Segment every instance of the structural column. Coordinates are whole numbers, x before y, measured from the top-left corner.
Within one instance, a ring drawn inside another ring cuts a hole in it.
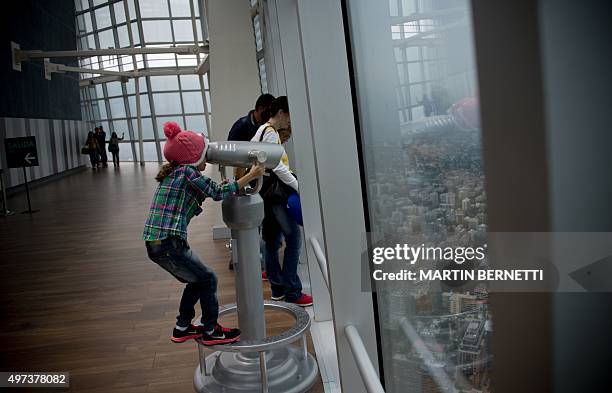
[[[260,88],[253,29],[250,14],[250,5],[248,1],[242,0],[209,0],[208,5],[208,26],[210,45],[210,71],[209,75],[211,99],[211,128],[208,133],[211,140],[226,140],[229,131],[234,122],[253,108],[255,101],[260,93]],[[213,232],[214,238],[222,238],[225,226],[222,220],[220,210],[217,210]],[[214,174],[218,181],[220,174]]]
[[[372,294],[363,292],[361,286],[361,245],[365,230],[360,172],[345,38],[340,0],[298,0],[298,13],[308,97],[313,146],[319,188],[318,192],[321,209],[322,232],[324,236],[323,248],[327,257],[341,383],[343,391],[357,393],[366,392],[343,329],[348,325],[354,325],[362,338],[371,361],[377,367],[377,352]]]

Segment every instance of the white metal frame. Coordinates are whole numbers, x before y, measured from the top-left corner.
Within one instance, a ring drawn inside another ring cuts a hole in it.
[[[304,230],[305,238],[323,238],[320,202],[318,195],[317,170],[313,148],[312,127],[308,112],[302,109],[308,108],[308,88],[304,75],[304,67],[297,18],[297,4],[295,0],[272,0],[267,3],[270,13],[277,16],[276,25],[280,40],[272,37],[273,46],[278,46],[273,53],[282,55],[276,62],[282,64],[282,68],[276,70],[276,74],[283,82],[292,112],[292,126],[295,131],[292,137],[292,149],[288,149],[288,155],[292,152],[295,157],[295,165],[299,176],[302,207],[308,213],[304,214]],[[309,267],[311,288],[314,295],[314,316],[317,321],[332,320],[331,303],[328,289],[317,265],[315,256],[308,245],[304,248]]]
[[[361,243],[365,228],[355,129],[348,71],[348,63],[342,19],[341,1],[319,0],[267,0],[258,10],[263,17],[264,45],[267,83],[272,94],[287,94],[291,108],[293,133],[292,139],[296,166],[299,176],[306,245],[314,304],[314,321],[327,321],[333,316],[337,363],[340,370],[341,390],[347,392],[381,392],[367,389],[380,384],[377,373],[378,364],[372,295],[361,291]],[[358,336],[352,335],[353,329],[360,331]]]
[[[300,172],[300,183],[304,225],[307,239],[315,239],[320,248],[307,247],[315,306],[315,318],[323,305],[316,300],[327,291],[324,274],[319,274],[319,262],[326,258],[327,264],[321,265],[327,272],[336,340],[342,390],[346,392],[367,392],[358,364],[370,364],[375,376],[378,364],[372,295],[361,291],[361,244],[365,227],[353,110],[348,72],[348,64],[340,1],[310,0],[282,1],[268,0],[265,8],[267,40],[272,50],[266,50],[266,64],[275,65],[266,69],[274,79],[267,84],[280,93],[285,85],[292,111],[293,143],[297,167]],[[356,362],[345,328],[351,325],[359,330],[365,350],[356,352],[359,357]],[[317,290],[317,279],[321,288]]]

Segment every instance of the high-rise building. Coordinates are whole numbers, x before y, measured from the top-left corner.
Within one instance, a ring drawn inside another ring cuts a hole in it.
[[[471,386],[475,388],[480,388],[482,381],[482,375],[486,365],[486,358],[487,358],[485,341],[483,340],[485,333],[485,321],[479,320],[467,320],[465,331],[459,347],[458,356],[459,364],[457,364],[457,370],[469,381]]]
[[[464,293],[453,293],[449,295],[449,310],[451,314],[459,314],[468,311],[475,310],[478,306],[478,300],[476,295]]]

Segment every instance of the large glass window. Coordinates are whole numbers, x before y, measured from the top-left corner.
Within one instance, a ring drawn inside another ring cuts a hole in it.
[[[143,134],[143,140],[155,140],[154,134],[152,118],[148,117],[141,118]],[[131,119],[133,128],[135,131],[135,138],[138,139],[138,134],[137,129],[138,131],[137,119]]]
[[[258,63],[261,92],[264,93],[268,93],[268,88],[267,79],[264,56],[264,39],[265,41],[264,32],[265,32],[262,14],[260,13],[260,9],[256,0],[251,2],[252,12],[253,15],[252,20],[253,31]]]
[[[184,112],[190,114],[194,113],[202,113],[204,110],[202,96],[201,92],[183,92]]]
[[[115,118],[119,118],[124,117],[127,115],[126,114],[123,96],[118,98],[113,98],[109,100],[110,108],[112,117]]]
[[[178,45],[192,45],[196,43],[193,32],[192,15],[195,19],[197,35],[202,46],[202,25],[199,19],[202,13],[199,7],[202,2],[194,1],[193,16],[189,0],[128,0],[128,18],[125,11],[123,1],[94,0],[92,4],[86,0],[75,0],[78,46],[80,50],[140,46],[172,47]],[[165,137],[162,130],[164,121],[175,120],[182,126],[188,125],[195,129],[206,133],[206,120],[210,113],[210,95],[207,90],[204,95],[207,101],[205,106],[202,97],[200,77],[208,90],[208,75],[186,75],[178,75],[140,76],[139,81],[143,131],[143,137],[146,142],[144,159],[154,161],[158,160],[156,144],[160,146]],[[107,131],[126,132],[125,144],[135,143],[130,138],[130,128],[137,142],[136,102],[134,78],[122,82],[119,77],[81,74],[81,79],[87,79],[89,87],[83,87],[81,96],[84,118],[92,125],[103,124]],[[136,56],[136,62],[131,55],[93,57],[79,59],[80,67],[118,71],[128,71],[162,68],[170,74],[180,67],[195,67],[198,63],[198,55],[149,54]],[[132,146],[121,147],[121,159],[133,160]],[[132,32],[132,40],[128,37],[128,22]],[[204,55],[200,55],[200,62]]]
[[[125,12],[124,7],[124,5],[123,1],[121,1],[116,3],[112,6],[114,7],[115,19],[116,23],[119,24],[125,22],[126,22]]]
[[[153,97],[154,99],[156,114],[159,115],[180,114],[184,111],[182,111],[180,93],[154,93]]]
[[[199,77],[196,75],[182,75],[180,76],[181,86],[183,90],[200,90],[200,86]],[[205,88],[207,88],[206,85]]]
[[[201,116],[186,116],[186,129],[192,130],[192,131],[204,133],[205,135],[209,135],[206,128],[206,124],[204,116],[203,115]]]
[[[166,20],[164,21],[152,20],[154,21],[147,21],[143,21],[144,39],[148,42],[166,42],[171,40],[171,31],[170,22]]]
[[[151,112],[150,110],[149,99],[147,94],[140,94],[141,116],[150,116]],[[130,113],[132,116],[136,116],[137,114],[136,96],[133,95],[128,98],[129,101]]]
[[[169,15],[168,4],[167,0],[147,0],[143,1],[139,1],[140,6],[141,18],[160,17],[168,17]]]
[[[172,0],[171,2],[171,6],[172,16],[175,17],[181,17],[190,16],[191,14],[190,8],[190,4],[189,0]],[[196,16],[197,14],[197,9],[196,11]]]
[[[175,38],[176,42],[193,42],[194,40],[193,26],[191,20],[175,20],[173,23]]]
[[[151,77],[151,85],[153,91],[170,91],[179,89],[178,81],[178,77],[173,75],[174,76],[159,76]]]
[[[120,96],[122,95],[122,91],[121,84],[120,82],[108,82],[110,83],[106,83],[108,97]]]
[[[110,8],[108,7],[103,7],[95,10],[95,15],[97,27],[98,29],[102,29],[108,27],[112,25],[111,19]]]
[[[439,247],[479,247],[486,243],[486,200],[481,152],[481,137],[470,9],[468,0],[439,1],[429,0],[347,0],[354,69],[354,81],[357,93],[366,185],[369,230],[384,244],[403,244]],[[452,283],[403,281],[397,285],[382,281],[375,284],[386,391],[391,393],[468,392],[489,392],[491,367],[489,343],[492,332],[487,290],[484,286],[455,287]],[[426,262],[441,265],[444,260]]]

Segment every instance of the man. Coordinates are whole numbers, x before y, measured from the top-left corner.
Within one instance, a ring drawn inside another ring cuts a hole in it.
[[[237,120],[229,131],[228,140],[233,141],[250,141],[255,134],[258,128],[268,120],[269,115],[267,114],[267,110],[270,104],[274,99],[274,96],[267,94],[261,94],[257,100],[255,105],[255,109],[250,111],[247,115]]]
[[[108,167],[107,163],[106,142],[106,134],[103,129],[103,126],[99,126],[97,131],[95,135],[98,142],[99,147],[100,151],[99,153],[101,158],[101,160],[103,167]]]

